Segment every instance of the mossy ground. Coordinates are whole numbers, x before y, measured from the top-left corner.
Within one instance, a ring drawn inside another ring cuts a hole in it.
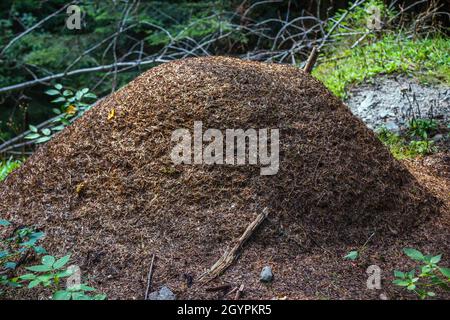
[[[442,37],[412,40],[398,35],[386,35],[378,41],[374,40],[365,45],[352,48],[332,51],[337,53],[321,57],[322,62],[313,70],[313,75],[324,83],[334,94],[343,99],[347,97],[347,88],[353,84],[357,84],[381,74],[391,74],[395,73],[406,74],[416,77],[423,83],[439,83],[450,84],[450,39]]]

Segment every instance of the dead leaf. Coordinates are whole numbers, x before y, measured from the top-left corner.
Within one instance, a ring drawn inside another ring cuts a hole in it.
[[[67,107],[66,112],[66,113],[70,115],[74,115],[77,111],[77,110],[76,106],[72,105],[71,105]]]
[[[110,120],[114,118],[115,116],[115,109],[113,109],[115,108],[111,109],[108,115],[108,120]]]
[[[76,193],[78,194],[82,191],[85,186],[85,184],[86,183],[82,182],[78,184],[77,183],[76,189]]]

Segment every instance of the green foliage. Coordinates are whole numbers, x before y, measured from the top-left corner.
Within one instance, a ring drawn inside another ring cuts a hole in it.
[[[38,245],[37,242],[43,238],[44,234],[41,232],[26,227],[22,227],[14,231],[12,235],[8,237],[0,239],[0,271],[2,268],[5,272],[0,272],[0,296],[3,290],[1,289],[7,286],[12,287],[20,287],[17,277],[9,277],[8,272],[17,268],[22,258],[34,253],[34,254],[38,255],[46,253],[45,249]],[[8,221],[0,218],[0,227],[8,227],[12,224]]]
[[[430,154],[436,151],[433,141],[427,139],[428,135],[430,129],[425,129],[424,125],[419,128],[415,126],[412,130],[410,126],[409,131],[410,135],[425,139],[423,140],[408,140],[398,134],[394,133],[383,127],[378,130],[378,138],[388,147],[395,158],[400,159],[413,158]],[[434,120],[416,119],[414,123],[427,123],[427,125],[431,124],[434,129]]]
[[[424,140],[428,139],[428,138],[433,131],[437,129],[438,125],[438,124],[435,120],[431,119],[411,119],[408,124],[408,130],[409,134],[413,137],[416,137]]]
[[[401,35],[386,35],[378,41],[359,47],[358,46],[353,49],[344,49],[341,55],[331,59],[327,59],[313,70],[313,75],[320,80],[336,95],[341,98],[345,98],[347,94],[345,89],[352,84],[356,84],[380,74],[389,74],[393,73],[414,74],[418,75],[421,80],[428,81],[432,78],[436,81],[450,84],[450,38],[439,37],[431,39],[420,39],[414,40],[406,38]]]
[[[359,254],[359,252],[357,251],[350,251],[345,257],[344,255],[344,259],[352,260],[356,260],[358,258]]]
[[[0,181],[3,181],[6,177],[6,176],[19,167],[22,163],[22,161],[18,160],[14,160],[13,158],[9,158],[8,160],[0,162]]]
[[[43,143],[49,141],[53,136],[53,135],[62,130],[72,122],[75,119],[79,117],[91,108],[91,104],[86,103],[86,99],[97,99],[97,97],[94,93],[90,92],[89,88],[85,88],[74,92],[74,91],[68,89],[64,89],[61,84],[56,84],[53,89],[50,89],[45,92],[48,95],[53,97],[52,103],[58,104],[59,108],[53,108],[52,110],[57,116],[50,122],[49,126],[39,129],[35,126],[29,124],[29,129],[31,133],[26,136],[25,139],[33,140],[37,144]]]
[[[70,287],[64,290],[56,291],[53,295],[53,300],[104,300],[108,297],[104,294],[89,295],[89,293],[97,290],[84,284],[80,284],[82,285]]]
[[[106,295],[102,294],[89,295],[97,289],[84,284],[74,285],[63,290],[61,279],[67,278],[73,274],[73,269],[66,267],[70,260],[70,253],[58,259],[54,256],[48,255],[45,249],[36,243],[44,237],[44,233],[27,227],[23,227],[14,231],[11,237],[0,238],[0,263],[2,267],[0,274],[0,296],[3,292],[5,287],[20,288],[25,284],[27,289],[32,289],[38,286],[42,286],[51,289],[53,293],[52,298],[55,300],[102,300],[106,299]],[[24,257],[28,257],[34,254],[36,256],[42,256],[38,265],[27,266],[23,267],[29,272],[25,274],[18,276],[13,275],[24,261]],[[5,219],[0,219],[0,227],[10,227],[11,223]]]
[[[358,6],[345,17],[335,30],[335,39],[342,44],[344,42],[350,45],[354,43],[364,33],[369,31],[367,26],[370,18],[376,9],[380,14],[380,19],[385,20],[394,16],[395,15],[395,11],[388,9],[384,2],[380,0],[371,0],[366,2],[362,5]],[[347,11],[347,9],[339,9],[331,20],[327,23],[326,31],[329,32],[337,20],[338,22]],[[372,39],[376,36],[374,32],[369,32],[366,38]],[[349,29],[353,34],[355,35],[349,35]],[[349,6],[350,8],[353,3],[350,3]]]
[[[436,295],[435,290],[437,287],[450,292],[450,268],[441,267],[437,264],[441,261],[442,256],[441,254],[435,255],[425,255],[413,248],[405,248],[403,251],[408,257],[415,261],[420,263],[420,265],[408,272],[394,271],[395,280],[393,282],[395,285],[406,288],[406,289],[415,293],[422,299],[426,299],[428,297],[432,297]]]

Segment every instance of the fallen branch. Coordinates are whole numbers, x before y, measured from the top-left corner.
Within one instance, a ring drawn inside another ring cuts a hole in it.
[[[147,285],[145,294],[144,299],[147,300],[152,286],[153,267],[154,265],[155,254],[153,254],[149,271],[147,279]]]
[[[310,74],[316,62],[318,55],[318,50],[316,46],[314,46],[310,54],[303,70],[305,72]]]
[[[236,258],[240,249],[241,249],[244,243],[250,238],[253,233],[262,222],[267,218],[268,214],[268,209],[264,208],[261,214],[259,214],[253,222],[249,224],[249,225],[245,231],[231,250],[226,250],[220,259],[207,271],[200,276],[199,279],[200,282],[208,282],[212,280],[224,272],[233,262]]]

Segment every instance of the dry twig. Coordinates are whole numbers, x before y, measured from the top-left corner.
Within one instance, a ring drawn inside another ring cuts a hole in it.
[[[240,249],[241,249],[243,245],[250,237],[260,224],[267,218],[268,214],[268,209],[264,208],[263,210],[252,223],[250,223],[245,231],[237,241],[237,242],[231,250],[226,250],[222,256],[208,271],[204,273],[199,277],[199,281],[204,282],[208,282],[212,280],[224,272],[233,262],[236,258]]]

